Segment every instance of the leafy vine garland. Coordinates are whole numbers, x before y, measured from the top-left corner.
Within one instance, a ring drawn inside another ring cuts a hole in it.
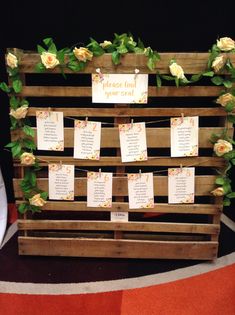
[[[228,37],[221,38],[214,44],[210,50],[207,67],[204,72],[198,74],[192,75],[190,79],[185,76],[183,68],[178,64],[176,60],[170,60],[169,67],[170,75],[163,75],[158,72],[156,68],[156,64],[160,59],[160,55],[150,47],[145,48],[144,44],[140,39],[136,42],[130,34],[125,33],[120,35],[114,34],[113,42],[105,40],[102,44],[92,38],[86,47],[79,47],[65,48],[58,50],[52,38],[47,38],[43,40],[45,48],[38,44],[37,48],[41,61],[35,66],[38,73],[59,67],[63,76],[65,77],[64,69],[68,68],[76,73],[85,69],[88,62],[92,60],[93,56],[97,57],[107,53],[111,53],[112,62],[116,65],[120,64],[122,56],[128,53],[144,54],[147,58],[147,67],[152,71],[156,71],[156,86],[160,88],[163,80],[174,81],[176,86],[185,85],[197,82],[203,77],[210,77],[213,84],[218,85],[222,85],[226,88],[217,98],[216,103],[221,105],[227,113],[226,119],[231,123],[235,123],[235,116],[231,114],[235,106],[235,91],[232,87],[235,80],[235,69],[230,59],[230,53],[235,53],[235,41]],[[36,172],[40,169],[39,162],[33,152],[36,148],[34,141],[34,131],[31,127],[27,115],[29,104],[27,100],[19,96],[22,89],[23,84],[20,78],[19,66],[20,60],[20,56],[15,55],[13,52],[9,52],[6,58],[7,68],[10,84],[4,82],[0,83],[0,89],[10,95],[10,108],[11,130],[17,130],[20,135],[16,140],[6,145],[6,147],[11,149],[13,158],[19,158],[22,165],[27,166],[23,179],[20,184],[25,202],[21,203],[18,209],[20,213],[24,213],[28,211],[36,212],[41,211],[41,207],[45,204],[48,196],[47,192],[40,190],[37,185],[36,176]],[[230,206],[230,198],[235,198],[235,192],[232,192],[230,173],[232,165],[235,165],[235,150],[233,146],[235,142],[228,134],[228,128],[225,128],[221,134],[212,134],[211,141],[214,145],[214,151],[215,155],[225,159],[227,166],[223,171],[216,171],[220,174],[216,179],[215,183],[218,187],[211,192],[215,196],[224,196],[224,206]]]

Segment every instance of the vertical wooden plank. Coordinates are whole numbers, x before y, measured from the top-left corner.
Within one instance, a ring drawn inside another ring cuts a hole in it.
[[[129,117],[117,117],[115,118],[114,119],[114,123],[117,124],[122,124],[131,122]],[[121,239],[123,236],[123,232],[121,231],[114,231],[114,238],[117,239]],[[121,173],[125,173],[125,166],[117,166],[116,169],[116,173],[123,174]],[[129,108],[129,105],[127,104],[115,104],[114,107],[117,108]],[[118,197],[115,197],[115,201],[119,202],[123,202],[124,201],[124,197],[120,196],[116,196]],[[121,153],[120,148],[117,148],[116,151],[116,156],[121,156]]]

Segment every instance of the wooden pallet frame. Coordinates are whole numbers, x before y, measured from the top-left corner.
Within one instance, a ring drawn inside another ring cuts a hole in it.
[[[207,196],[209,201],[201,203],[175,205],[164,202],[156,202],[154,208],[149,211],[155,213],[181,215],[196,215],[205,217],[207,222],[164,222],[160,220],[148,222],[145,220],[116,223],[105,220],[94,220],[94,213],[116,211],[123,211],[137,215],[148,211],[146,209],[130,210],[126,201],[127,191],[127,179],[121,175],[113,178],[113,193],[115,200],[111,209],[97,208],[88,208],[85,200],[78,200],[73,202],[59,201],[48,201],[43,208],[42,217],[36,217],[29,214],[25,215],[18,220],[19,234],[19,255],[26,255],[129,258],[139,258],[194,259],[211,260],[217,257],[220,220],[222,209],[222,198],[211,197],[210,192],[214,187],[215,175],[204,174],[196,176],[196,189],[195,194],[198,198]],[[226,112],[220,106],[206,107],[202,104],[196,108],[182,107],[157,107],[157,98],[170,97],[193,97],[216,98],[223,88],[216,86],[188,86],[184,87],[164,86],[160,88],[149,86],[149,98],[156,101],[143,108],[134,105],[116,104],[113,108],[107,106],[101,109],[94,104],[87,108],[83,106],[77,107],[58,107],[50,105],[51,110],[63,111],[64,116],[98,118],[102,121],[106,118],[112,118],[115,123],[127,123],[132,118],[142,117],[143,121],[149,118],[153,120],[160,117],[170,117],[183,115],[219,118],[219,127],[200,127],[199,136],[199,148],[211,151],[210,155],[186,158],[171,158],[167,156],[154,156],[143,162],[121,163],[118,133],[117,128],[103,128],[101,148],[114,148],[117,156],[101,156],[100,161],[82,160],[75,159],[71,156],[39,156],[43,161],[40,166],[46,166],[48,161],[65,163],[84,168],[94,167],[98,168],[113,167],[117,173],[124,173],[127,168],[150,167],[154,170],[159,167],[176,167],[180,165],[187,166],[198,163],[202,171],[212,168],[221,168],[225,167],[223,159],[212,156],[212,145],[209,140],[211,133],[220,131],[224,128]],[[20,73],[25,85],[20,96],[34,98],[70,98],[91,97],[91,86],[27,86],[27,77],[35,73],[35,64],[40,61],[39,55],[33,52],[27,52],[21,51]],[[103,73],[133,73],[133,69],[138,68],[141,73],[153,74],[146,66],[146,56],[139,54],[128,54],[122,58],[120,66],[113,66],[109,53],[97,58],[93,58],[84,71],[73,75],[80,76],[87,74],[95,73],[96,68],[101,68]],[[175,59],[183,68],[186,74],[195,74],[205,70],[208,57],[208,53],[162,53],[157,68],[160,73],[168,73],[168,67],[170,59]],[[147,140],[148,148],[170,148],[170,128],[153,127],[147,129]],[[15,172],[14,187],[16,201],[19,205],[23,200],[19,184],[24,174],[25,168],[15,159],[14,164]],[[167,196],[167,176],[154,176],[154,190],[155,196]],[[53,212],[66,213],[84,213],[89,219],[75,220],[68,218],[61,220],[54,219]],[[75,196],[86,196],[86,178],[78,176],[75,180]],[[65,147],[73,148],[73,127],[65,127]],[[44,173],[39,173],[37,180],[38,186],[44,190],[48,190],[48,180]],[[35,116],[35,112],[44,107],[30,107],[28,115]],[[44,76],[56,74],[60,70],[54,69]],[[228,127],[230,135],[234,134],[232,126],[229,122]],[[16,132],[12,132],[12,141],[18,136]],[[65,70],[69,75],[73,71]]]

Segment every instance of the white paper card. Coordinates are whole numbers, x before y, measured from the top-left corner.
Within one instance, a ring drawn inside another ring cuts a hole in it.
[[[195,185],[195,168],[193,167],[187,168],[183,167],[185,168],[172,168],[168,169],[168,202],[171,203],[194,203]]]
[[[54,164],[49,164],[48,169],[49,167],[49,199],[60,200],[74,200],[74,165]]]
[[[114,222],[128,222],[128,212],[111,212],[111,221]]]
[[[37,138],[37,149],[39,150],[62,151],[64,151],[64,129],[63,116],[63,112],[41,111],[36,111]]]
[[[147,103],[148,93],[148,74],[104,74],[98,73],[100,74],[92,74],[92,102],[95,103]]]
[[[130,210],[131,209],[148,208],[153,208],[154,206],[154,200],[153,179],[153,173],[145,173],[141,174],[138,173],[134,174],[128,174],[128,187],[129,205]]]
[[[99,160],[100,156],[100,152],[101,132],[101,122],[75,120],[74,137],[74,158],[81,159]]]
[[[147,153],[146,132],[145,125],[144,121],[139,123],[127,124],[123,124],[119,125],[119,136],[120,140],[121,156],[122,162],[144,161],[147,160]]]
[[[196,117],[183,117],[171,118],[171,157],[197,156],[198,156],[198,116],[194,116]]]
[[[87,175],[87,206],[90,207],[96,207],[111,208],[112,206],[112,173],[102,172],[88,172]]]

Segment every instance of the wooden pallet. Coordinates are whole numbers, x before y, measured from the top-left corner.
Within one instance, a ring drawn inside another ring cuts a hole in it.
[[[212,156],[212,145],[209,140],[212,133],[218,133],[223,130],[226,113],[221,107],[212,102],[223,88],[212,86],[190,86],[184,87],[164,86],[160,88],[149,86],[149,103],[145,106],[120,104],[99,106],[90,102],[91,86],[79,86],[86,74],[95,73],[96,68],[101,68],[103,73],[132,73],[136,67],[143,73],[150,73],[150,83],[152,74],[146,66],[146,57],[142,55],[127,54],[122,60],[122,65],[113,66],[109,53],[92,60],[83,73],[70,75],[72,71],[66,70],[73,86],[60,86],[61,79],[57,78],[58,69],[54,69],[48,74],[35,75],[34,65],[39,61],[39,55],[31,52],[21,52],[22,56],[20,69],[25,83],[21,95],[30,99],[29,115],[35,123],[35,112],[48,106],[55,111],[62,111],[67,116],[119,123],[130,122],[130,118],[140,121],[156,120],[181,115],[200,116],[199,147],[200,156],[187,158],[169,158],[170,138],[169,123],[155,125],[147,125],[147,144],[150,158],[145,162],[121,163],[118,131],[116,127],[102,127],[101,157],[99,161],[73,159],[72,154],[73,140],[73,125],[65,125],[65,156],[59,156],[54,152],[49,156],[38,156],[45,161],[40,163],[43,168],[38,174],[38,186],[44,190],[48,191],[48,181],[47,162],[62,162],[86,169],[99,170],[110,170],[117,173],[136,172],[139,168],[150,171],[172,167],[196,165],[195,204],[186,204],[176,205],[167,203],[167,176],[154,176],[155,207],[148,212],[162,215],[146,218],[146,209],[131,210],[128,206],[127,197],[127,178],[120,175],[113,178],[113,190],[114,202],[111,210],[106,208],[88,208],[86,204],[86,178],[84,173],[76,171],[75,190],[76,202],[48,201],[41,214],[26,214],[17,222],[20,231],[19,242],[19,255],[26,255],[132,258],[202,259],[211,260],[217,257],[220,217],[222,210],[222,199],[211,197],[210,191],[214,189],[215,173],[212,169],[225,167],[223,159]],[[208,53],[161,53],[161,61],[156,65],[161,73],[168,73],[168,62],[173,58],[183,67],[186,73],[194,74],[205,70]],[[25,169],[15,160],[14,165],[15,171],[14,188],[17,205],[23,201],[19,184]],[[130,221],[126,223],[110,222],[109,211],[129,211]],[[45,85],[54,75],[56,86]],[[230,122],[228,126],[230,135],[234,132]],[[12,139],[18,136],[12,131]]]

